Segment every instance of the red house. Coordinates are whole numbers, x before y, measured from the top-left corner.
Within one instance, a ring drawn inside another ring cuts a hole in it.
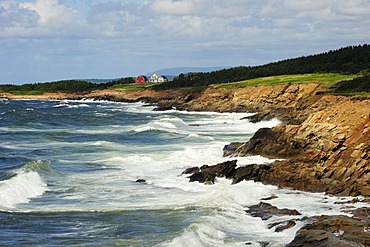
[[[142,75],[138,75],[140,76],[137,76],[135,81],[137,85],[138,84],[143,84],[147,82],[148,81],[146,76]]]

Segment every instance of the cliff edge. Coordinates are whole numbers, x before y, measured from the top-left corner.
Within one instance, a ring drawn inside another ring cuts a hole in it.
[[[184,104],[184,109],[190,110],[235,111],[258,112],[249,121],[258,121],[276,117],[284,122],[273,129],[260,129],[250,140],[243,143],[232,143],[224,148],[224,156],[237,156],[258,155],[283,159],[272,164],[270,169],[265,169],[260,176],[262,182],[279,186],[315,192],[325,192],[337,195],[356,196],[361,195],[370,197],[370,100],[356,100],[350,97],[329,95],[324,93],[325,89],[318,84],[312,83],[308,84],[296,84],[249,87],[233,89],[221,88],[210,88],[194,100]]]

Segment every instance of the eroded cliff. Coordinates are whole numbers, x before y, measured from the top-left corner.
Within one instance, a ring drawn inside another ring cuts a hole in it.
[[[195,99],[185,104],[185,108],[189,110],[238,111],[259,112],[251,119],[255,121],[270,118],[277,117],[284,122],[273,129],[260,129],[252,139],[244,143],[232,143],[224,149],[226,155],[234,156],[259,155],[285,159],[272,164],[271,169],[265,170],[260,179],[265,183],[309,191],[355,196],[359,195],[370,196],[370,100],[355,100],[349,97],[328,95],[323,93],[325,89],[312,82],[311,84],[297,84],[270,86],[249,87],[237,89],[219,89],[211,88]]]

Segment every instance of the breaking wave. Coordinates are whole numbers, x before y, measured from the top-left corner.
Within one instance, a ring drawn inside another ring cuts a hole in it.
[[[0,210],[5,210],[14,209],[17,204],[28,203],[31,199],[42,195],[48,190],[47,185],[42,179],[38,171],[44,171],[49,169],[49,163],[45,162],[37,161],[28,163],[16,171],[12,174],[6,179],[0,182]]]

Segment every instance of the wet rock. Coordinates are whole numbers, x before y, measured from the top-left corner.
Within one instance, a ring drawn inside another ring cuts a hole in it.
[[[358,219],[364,222],[370,222],[370,208],[364,207],[362,208],[355,209],[352,213],[353,213],[353,218]]]
[[[251,206],[246,212],[253,216],[254,217],[259,217],[263,220],[266,220],[270,218],[275,215],[275,216],[292,215],[302,215],[296,210],[284,209],[280,209],[267,203],[261,202],[257,205]]]
[[[182,174],[192,174],[200,172],[200,168],[198,167],[191,167],[193,168],[187,168],[184,172],[183,170]]]
[[[205,172],[197,172],[195,173],[188,178],[190,178],[190,182],[194,182],[196,181],[200,183],[210,184],[214,184],[215,176],[216,178],[215,174],[209,174]]]
[[[311,218],[309,223],[300,229],[291,243],[287,245],[288,247],[309,246],[325,246],[329,247],[348,246],[370,246],[370,233],[365,230],[370,226],[369,223],[359,221],[360,220],[345,216],[318,216]]]
[[[271,243],[267,242],[263,241],[264,242],[259,242],[260,246],[261,247],[266,247]]]
[[[253,164],[255,165],[250,165],[243,167],[237,168],[234,173],[232,178],[233,180],[232,184],[235,184],[245,180],[261,181],[261,175],[263,174],[271,168],[270,165],[259,165]]]
[[[245,143],[237,142],[233,142],[229,144],[224,146],[223,151],[223,156],[225,157],[240,156],[239,154],[239,150],[242,150],[243,146],[247,144]]]
[[[258,165],[254,164],[243,167],[236,168],[237,166],[237,160],[231,160],[233,161],[228,161],[212,166],[204,165],[200,168],[196,167],[188,168],[181,174],[193,174],[189,177],[191,182],[197,181],[203,183],[213,184],[216,177],[224,177],[232,180],[232,184],[238,183],[244,180],[260,181],[262,176],[265,172],[269,171],[270,167],[269,165]]]
[[[278,198],[276,195],[273,195],[273,196],[265,198],[260,199],[262,200],[266,200],[264,201],[271,200]]]
[[[231,160],[233,161],[228,161],[212,166],[204,165],[198,169],[198,171],[196,167],[187,169],[183,172],[190,172],[195,171],[195,173],[189,177],[191,182],[197,181],[201,183],[206,183],[213,184],[216,177],[221,177],[232,178],[234,174],[236,166],[237,160]]]
[[[278,223],[269,224],[268,228],[271,228],[276,227],[275,230],[275,232],[281,232],[285,230],[289,229],[295,226],[296,224],[297,223],[293,220],[288,220],[290,221],[276,222]]]

